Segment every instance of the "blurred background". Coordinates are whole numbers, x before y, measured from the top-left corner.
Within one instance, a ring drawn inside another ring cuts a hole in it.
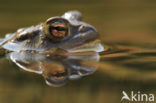
[[[26,72],[21,70],[13,63],[5,58],[0,58],[0,103],[119,103],[121,99],[123,90],[128,91],[140,91],[144,93],[151,93],[156,94],[156,57],[156,53],[151,52],[154,54],[146,53],[149,57],[136,59],[125,63],[125,58],[116,59],[112,60],[106,59],[102,61],[100,65],[98,70],[93,74],[82,78],[78,80],[70,81],[64,86],[60,87],[51,87],[47,85],[44,80],[40,75],[35,74]],[[99,32],[101,40],[103,44],[111,45],[115,44],[127,46],[138,47],[153,50],[156,48],[156,0],[54,0],[27,0],[23,1],[19,0],[0,0],[0,36],[3,37],[7,33],[14,32],[18,29],[23,27],[27,27],[38,24],[53,16],[60,16],[65,12],[71,10],[79,10],[83,15],[83,21],[84,21],[96,27]],[[149,78],[145,78],[147,74]],[[140,55],[144,56],[145,54]]]

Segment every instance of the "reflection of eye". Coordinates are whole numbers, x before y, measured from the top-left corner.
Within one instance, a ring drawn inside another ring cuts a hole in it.
[[[45,62],[42,67],[43,69],[43,70],[42,74],[45,79],[47,84],[51,86],[60,86],[65,84],[68,76],[68,72],[66,68],[64,68],[64,65],[60,64],[62,63],[56,62],[52,61],[54,62],[49,62],[47,63]]]
[[[70,25],[68,21],[62,18],[53,18],[49,19],[45,22],[43,26],[43,30],[47,38],[51,40],[51,42],[61,42],[62,40],[66,40],[67,38],[68,36],[69,38],[70,32]]]
[[[67,35],[68,31],[67,26],[66,28],[66,24],[62,23],[56,23],[52,25],[49,29],[50,32],[52,36],[57,37],[63,37]]]

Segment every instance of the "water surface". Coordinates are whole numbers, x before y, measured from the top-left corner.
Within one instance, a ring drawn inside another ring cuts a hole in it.
[[[121,99],[122,93],[123,90],[127,92],[132,91],[140,91],[143,93],[151,93],[156,94],[156,49],[156,39],[155,30],[156,16],[155,12],[156,8],[156,2],[153,0],[146,1],[144,0],[132,0],[126,1],[120,0],[118,1],[114,0],[108,1],[104,0],[100,0],[92,1],[88,0],[84,1],[84,0],[75,1],[69,0],[65,1],[59,0],[55,2],[47,0],[43,1],[39,0],[31,1],[32,0],[22,1],[16,0],[12,1],[7,0],[3,1],[0,1],[0,33],[2,38],[6,33],[15,31],[19,28],[38,24],[44,21],[48,18],[52,16],[61,15],[66,11],[76,9],[83,13],[83,20],[93,25],[98,29],[102,43],[106,48],[105,52],[99,53],[99,61],[90,62],[85,64],[91,68],[89,74],[81,76],[81,78],[76,80],[72,80],[68,79],[66,83],[60,87],[49,86],[45,83],[45,79],[44,75],[42,75],[21,69],[14,63],[9,59],[5,57],[1,57],[0,62],[0,103],[57,103],[55,102],[64,103],[119,103]],[[54,62],[55,66],[59,68],[60,62]],[[61,76],[67,74],[63,72]],[[83,71],[84,74],[87,73]]]

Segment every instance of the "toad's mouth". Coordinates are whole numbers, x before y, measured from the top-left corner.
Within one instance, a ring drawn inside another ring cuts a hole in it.
[[[98,40],[98,33],[96,29],[90,25],[87,25],[87,26],[83,24],[81,25],[74,30],[75,31],[77,32],[76,33],[72,32],[73,36],[72,34],[70,38],[69,36],[69,39],[60,43],[57,47],[68,51],[70,53],[81,52],[92,51],[96,52],[100,52],[104,50],[104,48],[100,42],[100,40]],[[81,26],[83,26],[83,30],[82,28]],[[78,31],[76,31],[77,29]]]
[[[103,46],[100,42],[100,40],[93,40],[95,41],[90,41],[82,45],[75,47],[66,51],[70,52],[68,53],[82,52],[86,52],[90,51],[95,52],[100,52],[104,51],[104,47]]]

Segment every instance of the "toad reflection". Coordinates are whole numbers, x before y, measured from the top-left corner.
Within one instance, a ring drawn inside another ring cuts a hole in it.
[[[68,80],[72,80],[80,78],[83,76],[89,75],[95,72],[95,71],[97,67],[94,63],[98,61],[99,61],[99,54],[94,52],[82,53],[76,53],[71,55],[65,52],[63,54],[61,49],[61,55],[57,54],[60,53],[56,50],[57,53],[49,54],[42,53],[29,51],[21,52],[12,52],[8,54],[9,59],[11,60],[18,66],[22,69],[29,72],[33,72],[39,74],[43,76],[45,80],[48,85],[58,87],[64,85],[65,85]]]

